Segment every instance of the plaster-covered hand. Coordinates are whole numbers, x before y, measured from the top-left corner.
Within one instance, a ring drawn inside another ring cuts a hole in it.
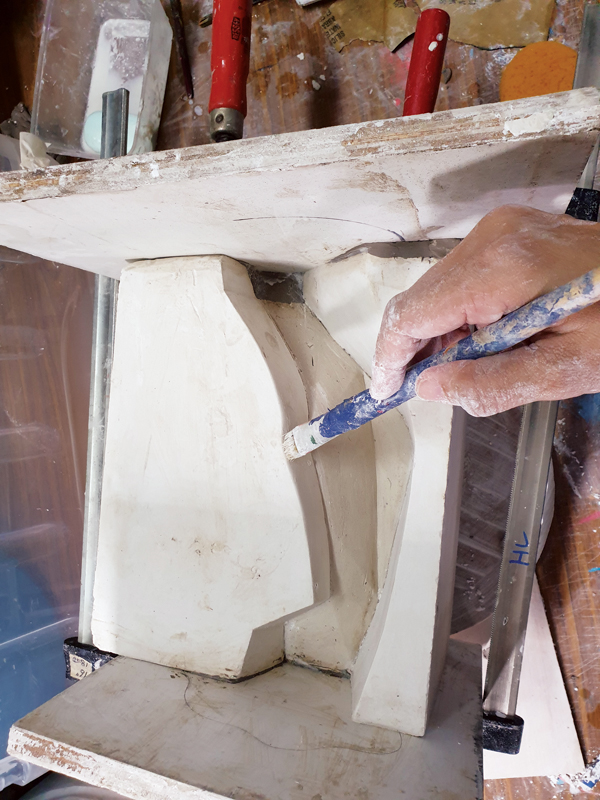
[[[401,386],[407,364],[419,353],[417,360],[468,334],[468,325],[483,326],[491,323],[533,299],[600,265],[600,224],[578,221],[566,215],[555,215],[519,206],[503,206],[485,216],[467,237],[408,290],[394,297],[387,305],[378,337],[372,372],[371,395],[377,399],[387,398]],[[474,416],[487,416],[533,401],[559,399],[600,391],[600,307],[599,303],[569,317],[511,351],[473,361],[456,362],[428,369],[418,379],[415,390],[420,398],[459,405]]]

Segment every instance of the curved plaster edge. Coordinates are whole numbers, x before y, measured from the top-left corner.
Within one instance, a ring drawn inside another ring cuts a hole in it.
[[[450,629],[458,523],[459,494],[461,478],[463,427],[458,417],[454,425],[452,407],[412,400],[403,410],[413,438],[414,452],[410,481],[392,550],[387,576],[373,619],[364,639],[352,672],[353,720],[420,736],[425,733],[429,709],[442,671]]]

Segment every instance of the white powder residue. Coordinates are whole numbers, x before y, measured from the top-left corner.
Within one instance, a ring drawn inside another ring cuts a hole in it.
[[[438,42],[436,41],[432,41],[429,45],[428,49],[431,51],[433,51],[437,48],[438,44]]]
[[[160,174],[160,170],[158,165],[155,161],[150,164],[150,173],[153,178],[157,178]]]
[[[598,758],[582,772],[576,775],[561,775],[554,777],[550,777],[550,780],[554,786],[561,788],[567,786],[571,794],[588,793],[596,793],[596,785],[600,780],[600,758]]]
[[[526,117],[512,120],[507,120],[504,125],[504,134],[510,134],[513,136],[520,136],[524,134],[541,132],[551,123],[554,115],[549,111],[544,112],[536,112]]]
[[[312,79],[312,83],[313,89],[318,90],[322,87],[320,85],[317,81],[313,80]]]
[[[304,60],[305,56],[306,55],[302,52],[298,54],[297,53],[297,58],[302,61]]]

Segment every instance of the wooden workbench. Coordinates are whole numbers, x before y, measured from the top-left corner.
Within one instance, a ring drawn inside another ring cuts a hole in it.
[[[270,0],[254,8],[251,68],[248,93],[249,109],[245,132],[247,137],[400,116],[411,42],[392,55],[383,45],[355,42],[338,54],[325,40],[318,22],[323,5],[301,10],[292,0]],[[596,590],[600,572],[589,571],[599,567],[598,531],[600,516],[600,403],[564,402],[560,412],[556,451],[557,513],[538,575],[587,764],[600,755],[600,659],[597,617],[600,623],[600,595]],[[208,143],[208,114],[210,29],[198,29],[197,20],[210,9],[211,0],[183,0],[196,97],[191,104],[185,95],[177,60],[172,59],[158,145],[159,149]],[[441,88],[436,110],[498,101],[499,74],[516,50],[485,51],[450,42],[445,60],[452,76]],[[11,9],[16,71],[0,94],[0,108],[4,111],[21,98],[31,107],[38,33],[43,0],[28,0]],[[545,800],[570,797],[570,792],[543,779],[486,782],[486,800]],[[577,48],[584,0],[558,0],[550,37]],[[36,270],[28,270],[20,279],[20,290],[26,297],[39,279]],[[54,391],[62,379],[58,369],[44,376],[48,391]],[[79,500],[76,481],[72,481],[71,500]],[[45,299],[39,294],[38,311],[43,314]],[[72,273],[63,280],[82,281]],[[0,361],[0,374],[8,363]],[[592,790],[592,796],[600,796],[600,790]]]

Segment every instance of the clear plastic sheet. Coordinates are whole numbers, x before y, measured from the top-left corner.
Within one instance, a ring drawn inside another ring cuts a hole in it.
[[[66,687],[62,641],[76,632],[79,601],[83,496],[85,476],[93,288],[94,275],[13,252],[4,248],[0,254],[0,708],[0,758],[4,757],[10,724]]]
[[[469,627],[484,619],[492,613],[495,605],[503,543],[508,513],[522,411],[518,408],[491,417],[483,418],[467,417],[466,428],[462,502],[461,506],[452,626],[453,633]]]

